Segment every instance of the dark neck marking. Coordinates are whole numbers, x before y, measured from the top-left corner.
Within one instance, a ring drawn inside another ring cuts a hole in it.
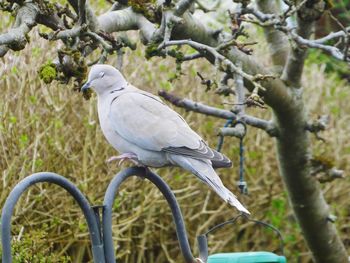
[[[114,104],[112,103],[120,96],[117,96],[113,98],[110,104],[110,105]]]
[[[117,89],[111,91],[110,94],[112,94],[118,91],[124,90],[126,87],[127,85],[128,87],[129,83],[126,83],[126,86],[122,86],[121,88]],[[123,94],[118,94],[120,95],[115,96],[111,101],[110,105],[112,105],[115,100]]]
[[[110,94],[112,94],[118,91],[120,91],[126,89],[124,87],[120,87],[122,88],[116,89],[111,91]]]
[[[109,93],[112,94],[118,91],[124,90],[126,87],[127,85],[128,87],[129,83],[126,83],[126,86],[123,86],[118,89],[113,90]]]

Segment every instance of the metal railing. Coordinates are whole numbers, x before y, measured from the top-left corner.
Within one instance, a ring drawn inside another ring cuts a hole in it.
[[[12,263],[11,246],[11,219],[13,214],[14,208],[20,197],[30,186],[43,182],[52,183],[62,187],[76,200],[83,212],[88,225],[91,240],[93,257],[94,263],[115,263],[115,252],[112,234],[112,210],[114,201],[121,185],[127,178],[134,176],[138,176],[149,180],[159,189],[167,201],[172,213],[181,252],[186,263],[202,262],[206,262],[207,253],[203,247],[199,245],[200,257],[197,259],[192,255],[182,214],[176,199],[170,188],[161,177],[146,168],[136,167],[132,167],[119,172],[112,180],[107,189],[104,200],[103,206],[95,206],[91,206],[87,199],[74,184],[62,176],[54,173],[47,172],[32,174],[21,181],[13,188],[6,201],[2,210],[1,221],[2,261],[2,263]],[[100,208],[102,207],[102,222],[100,219]]]

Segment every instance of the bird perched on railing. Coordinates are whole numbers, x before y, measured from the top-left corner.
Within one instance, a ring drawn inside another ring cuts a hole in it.
[[[172,165],[179,166],[191,172],[208,185],[224,200],[245,214],[249,214],[248,210],[239,202],[234,194],[224,186],[221,180],[213,168],[231,167],[231,161],[224,155],[208,147],[201,137],[193,131],[181,116],[162,102],[160,98],[148,92],[139,89],[128,83],[119,71],[110,65],[94,65],[89,73],[88,80],[80,90],[85,91],[91,88],[97,93],[98,101],[98,113],[101,128],[107,140],[121,155],[112,157],[108,160],[129,160],[138,165],[150,167],[160,167]]]

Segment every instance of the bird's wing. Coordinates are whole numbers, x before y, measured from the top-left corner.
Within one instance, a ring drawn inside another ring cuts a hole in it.
[[[146,92],[129,92],[114,98],[109,106],[110,107],[108,119],[116,132],[126,140],[135,144],[142,148],[155,151],[160,151],[165,149],[169,149],[175,153],[178,148],[180,155],[184,148],[193,154],[198,151],[198,158],[203,157],[203,142],[200,136],[195,133],[188,125],[181,116],[174,111],[165,104],[157,97]]]

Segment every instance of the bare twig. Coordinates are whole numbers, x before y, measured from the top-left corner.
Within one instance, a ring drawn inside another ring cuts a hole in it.
[[[350,61],[348,57],[349,57],[349,55],[344,53],[336,47],[334,46],[321,44],[321,41],[305,39],[299,35],[293,30],[287,30],[288,34],[296,43],[302,47],[307,47],[320,49],[324,51],[335,58],[339,60]],[[327,40],[330,40],[328,36]],[[332,37],[334,38],[334,34]],[[322,41],[324,41],[324,37],[323,39]]]
[[[344,171],[342,170],[337,169],[334,165],[332,158],[326,156],[326,157],[322,155],[323,156],[317,156],[313,157],[310,161],[311,167],[311,175],[316,177],[321,183],[329,182],[335,180],[335,179],[344,178]]]
[[[327,127],[329,123],[329,116],[327,115],[321,115],[323,116],[319,116],[318,119],[312,122],[307,123],[305,129],[315,134],[315,135],[317,139],[322,141],[325,142],[325,139],[320,136],[319,133],[320,131],[324,131]]]
[[[242,17],[242,21],[248,22],[259,25],[264,27],[268,27],[273,26],[278,30],[280,30],[285,33],[301,47],[307,47],[320,49],[339,60],[349,61],[348,49],[348,45],[345,46],[343,52],[334,46],[328,45],[323,45],[324,42],[337,38],[343,37],[349,40],[349,27],[345,28],[338,20],[338,24],[342,27],[342,31],[332,33],[327,36],[317,40],[310,40],[303,37],[299,34],[291,27],[286,25],[286,19],[295,13],[303,7],[307,0],[304,0],[296,6],[290,5],[288,9],[281,15],[279,16],[272,14],[265,14],[251,7],[246,7],[242,9],[242,14],[252,14],[256,18],[255,20],[250,18]],[[330,14],[331,17],[335,18]],[[349,41],[344,41],[347,43]]]
[[[181,18],[177,16],[174,15],[172,10],[168,10],[170,11],[163,11],[162,23],[161,24],[160,28],[155,32],[153,37],[152,38],[158,40],[156,39],[160,37],[161,34],[163,40],[158,47],[158,49],[162,49],[164,47],[164,43],[170,40],[171,36],[171,33],[175,25],[181,22]]]
[[[336,22],[338,26],[342,29],[344,33],[348,35],[348,34],[347,30],[348,31],[342,23],[333,15],[331,11],[328,11],[328,13],[331,19]]]
[[[344,57],[344,61],[347,61],[348,59],[348,53],[350,45],[350,37],[349,28],[345,28],[345,27],[329,10],[329,14],[332,20],[334,20],[343,31],[344,33],[344,42],[345,44],[343,50]]]
[[[60,39],[64,39],[73,38],[80,36],[83,31],[87,30],[87,26],[85,25],[81,25],[83,26],[76,26],[71,29],[62,30],[58,30],[54,32],[52,32],[48,34],[39,34],[43,37],[48,40],[53,41]]]
[[[242,8],[241,13],[242,15],[251,14],[255,16],[259,21],[263,23],[269,21],[269,25],[278,24],[281,22],[275,14],[266,14],[252,7],[244,7],[246,8]]]
[[[244,114],[244,110],[245,93],[245,89],[242,76],[238,74],[234,74],[234,80],[236,97],[236,101],[237,105],[236,104],[235,111],[237,112],[238,116],[240,116]],[[241,68],[241,64],[237,65]]]
[[[251,48],[247,48],[247,46],[255,45],[259,43],[257,42],[252,42],[242,43],[238,41],[234,38],[233,38],[229,40],[224,42],[217,47],[216,49],[219,51],[224,50],[230,47],[230,46],[234,46],[238,48],[238,49],[246,54],[251,55],[253,51]]]
[[[254,88],[253,92],[250,94],[243,104],[243,105],[247,105],[248,107],[252,107],[252,106],[256,107],[260,107],[260,108],[264,109],[268,108],[265,105],[264,101],[262,99],[259,95],[258,92],[259,90],[256,88]]]
[[[180,59],[182,60],[180,61],[187,61],[196,59],[201,58],[204,56],[200,53],[196,53],[194,54],[186,55]]]
[[[324,42],[337,38],[343,37],[347,39],[349,38],[349,34],[350,28],[345,28],[341,23],[337,22],[340,27],[341,25],[342,31],[334,33],[330,33],[329,35],[317,40],[310,40],[303,37],[299,34],[291,27],[286,25],[286,19],[301,9],[306,2],[306,0],[304,0],[296,6],[290,5],[288,9],[281,15],[277,16],[273,14],[265,14],[251,7],[247,7],[242,9],[242,14],[251,14],[258,19],[255,20],[250,18],[242,18],[243,21],[253,23],[265,27],[275,26],[275,28],[285,33],[293,40],[302,47],[307,47],[320,49],[324,51],[339,60],[348,61],[348,49],[345,47],[343,51],[340,50],[334,46],[328,45],[323,45]],[[333,19],[338,20],[333,16],[330,12],[330,15]]]
[[[305,128],[309,131],[315,133],[322,131],[324,131],[327,127],[329,123],[329,116],[327,115],[320,115],[317,120],[308,123]]]
[[[87,35],[91,37],[102,45],[103,49],[109,52],[112,52],[114,50],[113,46],[107,43],[107,41],[101,37],[101,36],[94,32],[89,31],[84,34]]]
[[[175,45],[179,46],[184,45],[188,45],[195,49],[201,53],[209,53],[215,57],[215,61],[216,61],[220,62],[220,66],[224,72],[229,72],[236,73],[240,75],[246,79],[252,82],[259,90],[264,91],[265,91],[265,89],[261,84],[256,81],[256,77],[249,74],[248,74],[238,67],[231,61],[221,54],[216,50],[221,48],[216,48],[190,40],[172,40],[174,41],[169,41],[164,43],[164,47],[169,46]]]
[[[232,78],[232,74],[224,73],[221,78],[220,83],[219,81],[218,87],[215,91],[215,93],[224,95],[226,96],[230,94],[235,94],[235,92],[232,88],[228,86],[228,80]]]
[[[224,136],[231,136],[239,138],[243,138],[246,132],[245,128],[242,123],[238,123],[235,127],[228,127],[220,128],[219,133],[219,135]]]
[[[220,109],[187,99],[183,99],[178,97],[163,90],[162,90],[157,93],[166,100],[170,102],[176,106],[192,111],[210,116],[226,119],[230,119],[237,120],[237,115],[231,111],[225,110]],[[249,115],[243,114],[245,115],[240,116],[240,120],[249,125],[266,131],[270,136],[274,137],[278,136],[278,131],[275,125],[272,121],[263,120]]]
[[[201,84],[206,86],[206,91],[210,90],[212,86],[215,83],[209,79],[204,78],[199,71],[198,73],[197,71],[197,75],[201,80]]]
[[[337,38],[345,37],[346,35],[350,33],[350,26],[345,28],[346,32],[345,32],[342,30],[336,32],[332,32],[328,34],[328,35],[318,39],[312,41],[318,44],[322,44],[329,41],[334,39]]]
[[[308,0],[303,0],[297,5],[291,5],[293,4],[288,5],[288,7],[286,11],[279,15],[275,14],[267,14],[260,11],[250,6],[244,7],[242,9],[241,14],[243,15],[247,14],[251,14],[257,19],[243,18],[242,17],[243,21],[252,23],[257,24],[264,27],[275,26],[277,27],[286,25],[286,20],[301,9],[307,1]]]

